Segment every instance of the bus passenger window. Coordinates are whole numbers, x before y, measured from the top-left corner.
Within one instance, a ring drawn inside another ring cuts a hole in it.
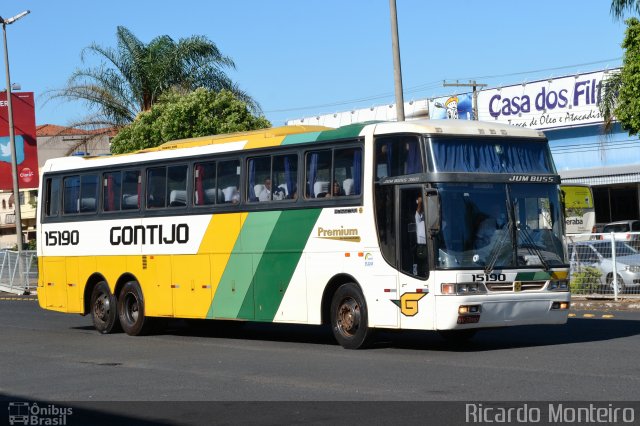
[[[321,151],[315,151],[307,153],[306,160],[306,175],[307,183],[305,189],[305,198],[324,198],[329,194],[331,175],[332,150],[323,150]]]
[[[63,178],[63,185],[64,189],[63,198],[63,214],[75,214],[79,212],[80,198],[80,176],[71,176]]]
[[[387,177],[391,177],[418,173],[422,173],[424,169],[421,158],[420,143],[420,139],[415,136],[395,136],[378,138],[375,143],[375,164],[376,180]]]
[[[147,208],[161,208],[165,207],[166,175],[166,167],[158,167],[154,168],[147,169],[147,197],[146,204]]]
[[[122,210],[138,210],[140,207],[141,179],[141,172],[137,170],[131,170],[129,171],[124,171],[122,181]]]
[[[356,147],[317,151],[307,153],[306,162],[306,173],[305,198],[327,198],[341,196],[361,195],[362,182],[362,149]]]
[[[105,173],[103,179],[103,211],[107,212],[118,211],[120,210],[122,197],[121,194],[122,172],[113,172],[111,173]]]
[[[349,148],[345,149],[336,149],[334,153],[334,159],[333,184],[331,195],[335,196],[340,195],[360,195],[362,184],[362,150],[359,148]]]
[[[295,199],[297,196],[297,170],[298,156],[294,154],[289,155],[275,156],[273,158],[273,186],[273,200],[275,201],[291,199]]]
[[[168,167],[167,180],[167,197],[169,201],[169,207],[185,207],[187,204],[187,194],[186,190],[187,176],[188,169],[186,165],[182,165],[178,166],[174,166]]]
[[[98,175],[85,175],[81,177],[81,195],[79,209],[81,213],[94,213],[97,211],[98,191]]]
[[[60,188],[60,180],[57,178],[51,178],[46,180],[45,207],[45,215],[48,217],[54,217],[58,215],[59,208]]]
[[[240,200],[240,194],[239,190],[240,186],[240,177],[241,169],[239,160],[228,160],[226,161],[219,161],[217,165],[217,178],[218,198],[219,202],[235,204],[238,204]]]
[[[194,204],[197,206],[211,205],[215,204],[219,197],[218,193],[222,194],[222,191],[216,187],[216,162],[208,162],[196,164],[194,170]]]
[[[248,160],[248,168],[249,172],[248,181],[248,201],[253,202],[261,201],[262,202],[271,200],[272,191],[271,184],[271,156],[264,156],[262,157],[253,158]]]

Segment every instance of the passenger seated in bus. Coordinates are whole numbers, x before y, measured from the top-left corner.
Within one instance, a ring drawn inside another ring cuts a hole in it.
[[[331,196],[344,196],[345,194],[339,182],[334,180],[332,185],[332,189]]]
[[[264,188],[258,197],[259,201],[271,201],[272,184],[270,178],[265,178],[264,183]],[[281,188],[277,187],[273,193],[273,200],[280,200],[284,199],[284,192]]]

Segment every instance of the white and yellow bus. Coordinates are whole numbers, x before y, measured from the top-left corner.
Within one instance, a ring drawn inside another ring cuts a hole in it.
[[[473,121],[422,121],[354,124],[336,129],[308,126],[294,126],[177,141],[132,154],[107,157],[69,157],[47,161],[42,172],[38,218],[39,304],[46,309],[92,316],[95,327],[103,334],[122,329],[130,335],[145,334],[158,318],[224,319],[309,324],[331,324],[336,339],[345,348],[359,348],[369,343],[376,328],[436,330],[453,339],[469,338],[479,328],[534,324],[565,324],[570,300],[559,181],[544,134],[532,130]]]
[[[595,208],[592,190],[589,185],[579,184],[561,184],[561,190],[564,198],[566,235],[572,240],[588,240],[591,236],[587,235],[595,232],[595,227],[596,223],[595,216]]]

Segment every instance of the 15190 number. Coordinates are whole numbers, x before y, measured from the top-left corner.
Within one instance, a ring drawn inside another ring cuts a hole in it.
[[[79,231],[75,230],[70,231],[67,230],[63,231],[45,231],[45,244],[48,246],[58,246],[79,245]]]
[[[506,275],[504,274],[474,274],[473,277],[473,281],[493,282],[502,281],[506,281]]]

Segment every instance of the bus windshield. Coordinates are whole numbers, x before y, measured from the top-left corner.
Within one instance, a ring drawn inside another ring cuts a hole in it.
[[[488,271],[495,269],[525,267],[548,268],[566,264],[562,238],[562,227],[558,186],[549,184],[447,183],[436,185],[441,198],[442,220],[441,229],[435,241],[436,264],[439,269],[462,268],[483,268]]]

